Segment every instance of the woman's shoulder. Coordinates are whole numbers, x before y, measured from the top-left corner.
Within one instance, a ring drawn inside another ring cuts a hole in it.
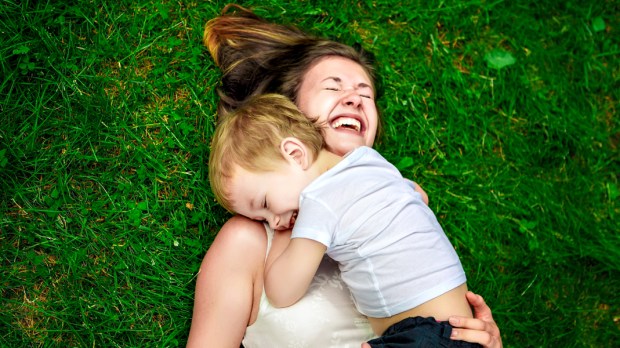
[[[235,246],[237,250],[250,249],[255,249],[255,247],[262,245],[266,245],[267,237],[263,223],[253,220],[247,218],[236,214],[223,225],[217,234],[210,248],[217,248],[222,247]]]
[[[233,217],[226,223],[222,227],[210,246],[203,260],[197,276],[193,318],[189,341],[194,345],[200,345],[206,341],[212,342],[225,342],[238,344],[242,337],[248,322],[255,318],[262,289],[262,276],[267,245],[265,229],[262,224],[242,217]]]
[[[258,268],[262,269],[267,249],[267,237],[264,226],[262,223],[240,216],[232,216],[221,228],[214,239],[208,250],[203,263],[203,267],[210,262],[217,264],[226,263],[253,269]]]

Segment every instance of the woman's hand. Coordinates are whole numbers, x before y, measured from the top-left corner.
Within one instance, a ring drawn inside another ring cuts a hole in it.
[[[482,297],[470,291],[466,295],[468,300],[474,311],[474,318],[456,317],[450,317],[449,322],[453,327],[451,339],[456,340],[460,340],[474,343],[478,343],[487,348],[502,348],[502,342],[499,329],[493,318],[491,310]]]
[[[413,185],[414,190],[419,193],[422,197],[423,202],[428,206],[429,201],[427,193],[423,190],[419,184],[414,181],[407,179],[404,180],[410,181]]]
[[[425,204],[428,205],[429,201],[427,193],[421,188],[421,186],[414,182],[415,187],[414,188],[415,192],[416,191],[422,195],[422,198]]]

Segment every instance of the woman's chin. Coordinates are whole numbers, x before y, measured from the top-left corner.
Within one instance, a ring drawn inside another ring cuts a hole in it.
[[[352,137],[342,138],[337,142],[337,146],[328,146],[328,150],[338,155],[343,156],[355,149],[361,146],[365,146],[366,145],[362,137],[356,136],[358,137]]]

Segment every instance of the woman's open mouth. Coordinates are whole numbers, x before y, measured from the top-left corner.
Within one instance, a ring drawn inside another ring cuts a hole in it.
[[[331,128],[339,130],[350,130],[359,133],[363,131],[363,125],[360,119],[357,117],[347,115],[343,115],[336,118],[330,122]]]

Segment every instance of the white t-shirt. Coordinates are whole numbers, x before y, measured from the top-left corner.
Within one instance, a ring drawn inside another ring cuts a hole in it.
[[[375,337],[366,317],[360,314],[355,308],[349,290],[341,279],[337,264],[326,256],[323,260],[307,292],[300,301],[289,307],[283,308],[274,308],[269,303],[264,290],[261,296],[257,320],[253,324],[247,327],[243,342],[244,348],[284,348],[288,347],[311,348],[319,347],[330,348],[359,348],[361,344]],[[273,231],[265,224],[269,247],[273,236]]]
[[[462,266],[453,247],[445,235],[434,214],[424,203],[420,194],[414,190],[411,182],[404,179],[397,169],[372,148],[362,147],[351,152],[340,162],[311,183],[301,194],[299,212],[293,229],[292,238],[308,238],[324,244],[330,257],[338,262],[343,279],[351,291],[358,310],[365,315],[378,318],[392,316],[417,306],[465,283],[466,279]]]

